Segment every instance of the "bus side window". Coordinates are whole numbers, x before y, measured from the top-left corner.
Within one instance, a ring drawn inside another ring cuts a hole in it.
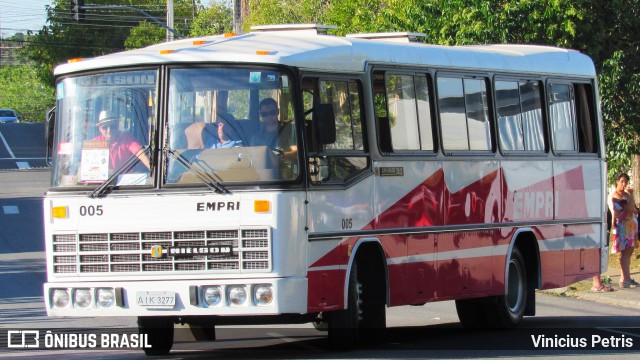
[[[539,81],[516,81],[500,80],[495,82],[495,91],[496,111],[498,119],[498,130],[501,150],[506,151],[518,151],[541,152],[545,150],[542,104]]]
[[[377,70],[373,75],[374,100],[376,115],[380,150],[384,153],[415,151],[425,150],[434,151],[434,144],[427,77],[425,75],[385,73]]]
[[[560,152],[596,153],[598,149],[598,139],[593,87],[587,83],[550,83],[548,87],[549,109],[554,150]]]
[[[314,118],[308,139],[314,145],[316,152],[310,152],[309,167],[311,181],[312,185],[329,184],[343,184],[349,181],[369,167],[363,128],[362,93],[359,84],[354,80],[339,80],[305,79],[305,83],[314,84],[317,88],[312,99],[305,97],[305,110],[307,106],[306,102],[311,100],[315,103],[332,105],[336,131],[335,141],[331,143],[316,142],[320,135],[317,130]]]
[[[491,129],[487,89],[487,82],[486,78],[442,75],[437,78],[439,112],[443,147],[445,151],[492,151]]]

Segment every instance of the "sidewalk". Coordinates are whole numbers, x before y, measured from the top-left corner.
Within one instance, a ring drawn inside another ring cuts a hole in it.
[[[640,309],[640,287],[632,288],[621,288],[619,283],[620,275],[620,270],[615,268],[610,267],[608,271],[600,276],[604,278],[608,276],[611,278],[611,284],[608,284],[615,290],[612,292],[601,292],[595,293],[591,292],[592,279],[582,281],[578,283],[562,288],[542,291],[546,293],[557,295],[577,298],[590,301],[629,308]],[[640,272],[632,272],[630,277],[640,282]]]

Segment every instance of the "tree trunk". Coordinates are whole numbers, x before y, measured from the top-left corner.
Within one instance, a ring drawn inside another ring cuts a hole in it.
[[[636,204],[640,204],[640,155],[634,155],[633,164],[629,174],[630,178],[630,183],[633,184],[634,189],[633,194],[634,201]]]

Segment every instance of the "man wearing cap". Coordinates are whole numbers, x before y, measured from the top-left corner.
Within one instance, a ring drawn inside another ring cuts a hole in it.
[[[110,172],[119,168],[133,156],[137,156],[147,169],[150,169],[150,160],[143,150],[141,145],[129,134],[120,132],[117,118],[107,111],[102,111],[99,116],[99,120],[96,124],[101,134],[92,140],[105,140],[109,142]]]

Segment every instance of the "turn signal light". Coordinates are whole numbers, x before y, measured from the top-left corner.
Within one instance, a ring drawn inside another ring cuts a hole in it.
[[[57,206],[52,208],[52,216],[53,218],[64,219],[68,218],[68,207],[66,206]]]
[[[254,212],[260,213],[261,212],[269,212],[270,210],[270,201],[266,200],[255,200],[254,203]]]

